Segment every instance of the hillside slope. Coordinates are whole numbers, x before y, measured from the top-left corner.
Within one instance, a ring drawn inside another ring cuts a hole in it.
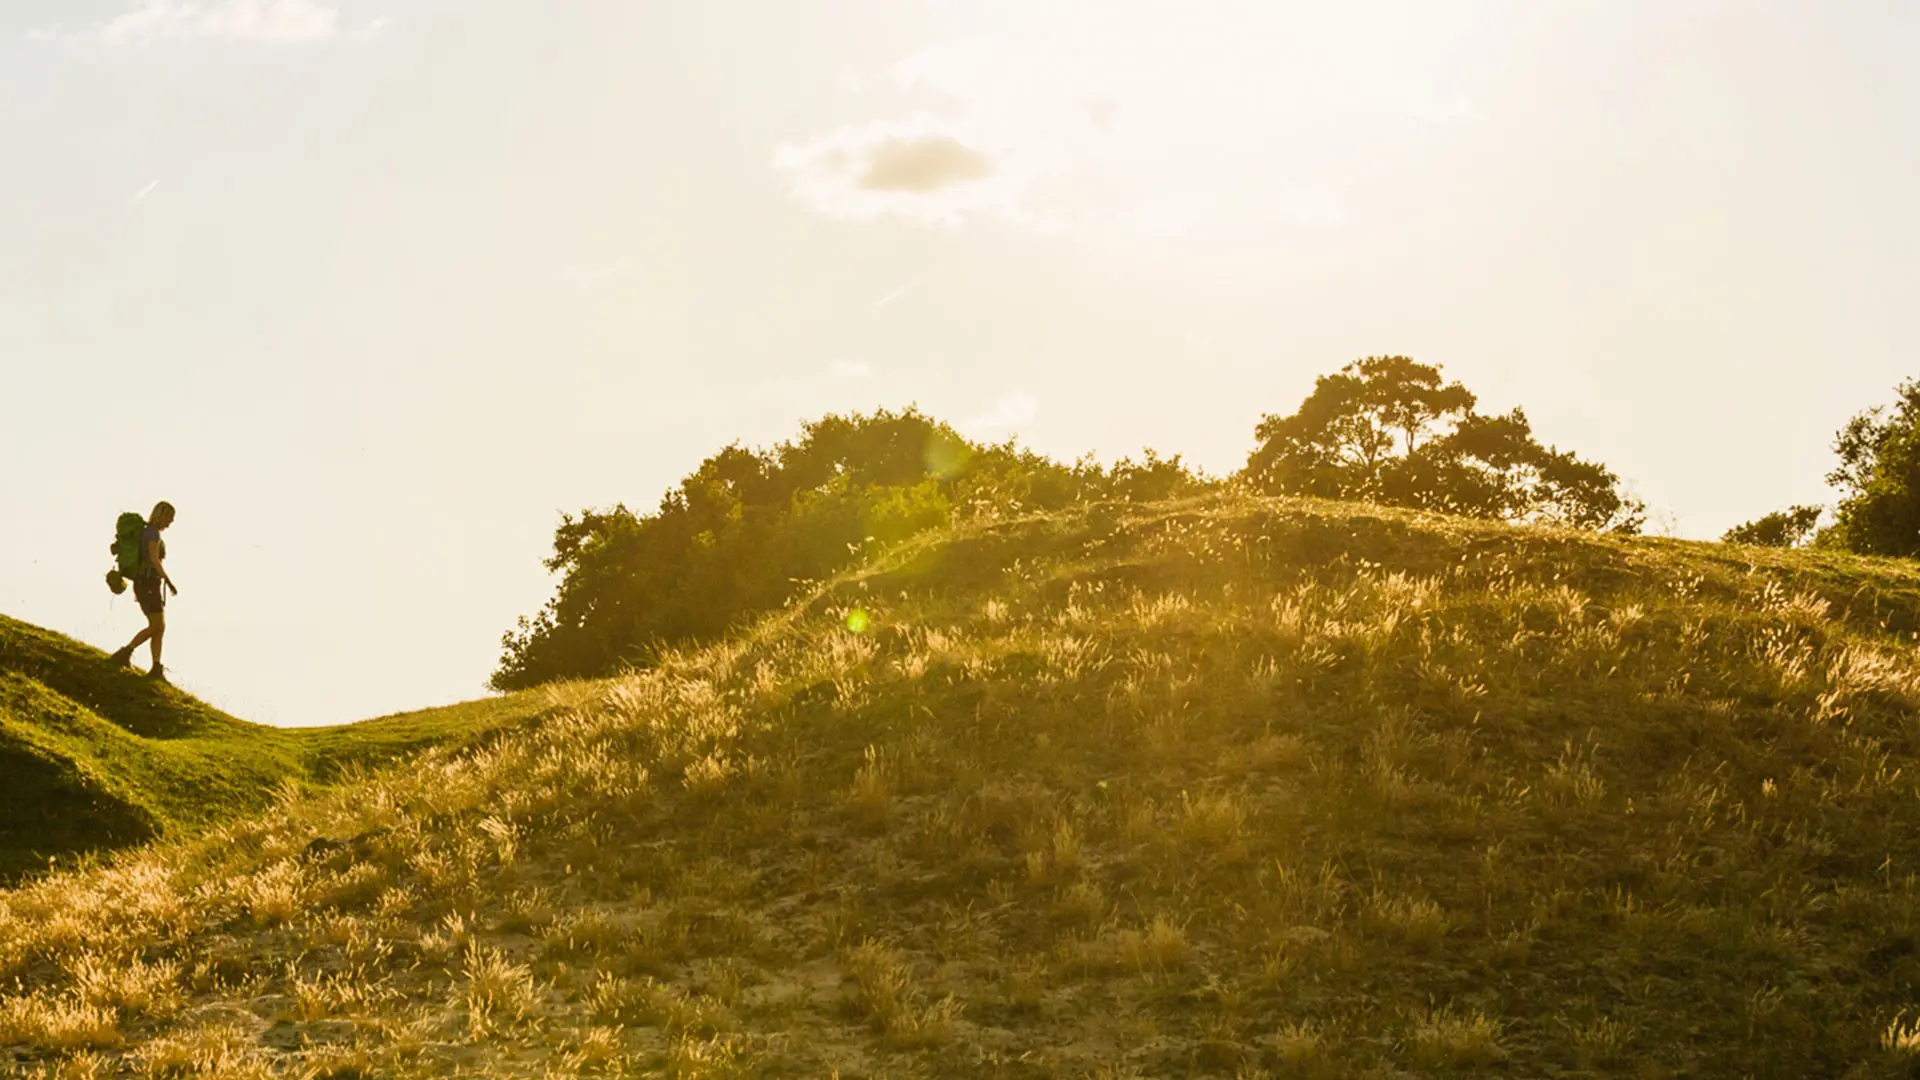
[[[46,865],[48,860],[134,844],[168,832],[190,831],[265,806],[284,782],[325,780],[353,767],[379,764],[426,745],[475,737],[527,718],[546,706],[544,695],[522,695],[333,728],[279,730],[239,721],[174,688],[154,683],[114,666],[103,653],[54,633],[0,615],[0,883]]]
[[[594,688],[557,713],[481,748],[440,749],[334,792],[291,796],[255,820],[0,895],[0,987],[0,1060],[25,1075],[546,1076],[655,1073],[687,1077],[808,1076],[1906,1076],[1920,1057],[1913,1003],[1920,978],[1920,770],[1914,767],[1920,572],[1895,562],[1516,529],[1345,506],[1224,498],[1005,522],[914,544],[730,642]]]

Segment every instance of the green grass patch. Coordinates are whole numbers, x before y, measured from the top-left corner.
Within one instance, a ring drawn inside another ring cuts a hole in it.
[[[103,653],[48,631],[0,616],[0,882],[46,867],[50,860],[68,860],[161,836],[190,833],[264,806],[288,783],[326,783],[352,769],[374,767],[430,745],[471,740],[533,718],[548,707],[551,693],[528,692],[334,727],[285,730],[243,722],[185,693],[116,667]]]

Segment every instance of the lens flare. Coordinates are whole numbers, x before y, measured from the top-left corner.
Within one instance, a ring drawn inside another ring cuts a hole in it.
[[[934,432],[924,451],[924,463],[928,473],[937,479],[949,479],[958,475],[964,468],[972,452],[965,442],[954,436],[944,432]]]

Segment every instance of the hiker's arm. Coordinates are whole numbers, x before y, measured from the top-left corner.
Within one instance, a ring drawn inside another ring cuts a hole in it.
[[[158,540],[148,540],[146,556],[149,562],[157,571],[161,579],[176,595],[178,590],[165,569],[160,553],[160,545]]]

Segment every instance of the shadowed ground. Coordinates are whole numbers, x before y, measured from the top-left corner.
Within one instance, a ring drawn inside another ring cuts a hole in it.
[[[437,742],[469,739],[538,714],[545,698],[538,694],[510,696],[331,728],[277,729],[241,722],[172,687],[161,685],[113,665],[103,653],[56,634],[0,616],[0,883],[46,865],[49,858],[68,858],[138,842],[160,834],[188,831],[265,805],[285,782],[325,781],[352,767],[378,764]]]

